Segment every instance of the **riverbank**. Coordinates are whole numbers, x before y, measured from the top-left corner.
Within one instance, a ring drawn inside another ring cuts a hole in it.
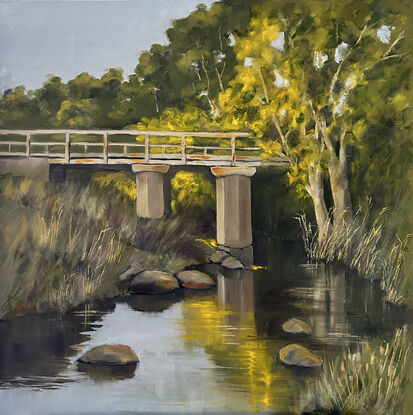
[[[133,201],[127,198],[127,179],[122,190],[106,182],[92,181],[85,185],[68,182],[60,185],[22,177],[1,176],[0,183],[0,318],[8,318],[31,313],[43,313],[53,311],[66,311],[86,302],[101,298],[113,297],[124,293],[118,283],[118,277],[132,263],[140,262],[146,269],[155,269],[175,273],[194,263],[205,261],[213,250],[198,240],[199,236],[191,221],[178,219],[145,220],[137,219]]]

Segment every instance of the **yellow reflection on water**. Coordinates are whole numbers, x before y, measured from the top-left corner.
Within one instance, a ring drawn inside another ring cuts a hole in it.
[[[298,405],[300,389],[304,386],[302,380],[297,380],[290,371],[275,360],[281,344],[275,340],[258,336],[256,331],[254,311],[235,311],[221,302],[219,293],[203,297],[187,298],[182,304],[183,319],[181,319],[183,340],[187,347],[202,347],[212,360],[221,376],[216,376],[223,381],[222,387],[242,392],[248,399],[251,411],[280,410],[290,410]],[[228,399],[233,398],[233,394],[228,393]]]

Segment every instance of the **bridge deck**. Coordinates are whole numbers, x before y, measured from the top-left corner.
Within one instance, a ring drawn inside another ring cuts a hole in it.
[[[188,164],[212,166],[259,166],[265,164],[271,164],[280,165],[284,164],[283,159],[277,158],[264,162],[261,157],[262,149],[256,146],[248,133],[180,132],[144,131],[136,130],[0,130],[0,157],[10,157],[47,158],[50,164],[91,165],[153,164],[183,165]]]

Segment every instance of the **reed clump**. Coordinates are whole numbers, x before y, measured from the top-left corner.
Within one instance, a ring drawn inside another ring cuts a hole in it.
[[[407,334],[407,325],[396,331],[394,335],[390,340],[371,345],[365,344],[361,345],[357,351],[353,353],[349,350],[345,354],[333,362],[327,363],[321,376],[315,383],[313,392],[316,400],[317,413],[357,414],[362,415],[367,414],[384,415],[400,413],[404,394],[408,381],[408,368],[410,345]]]
[[[309,262],[341,263],[349,267],[363,277],[372,280],[379,280],[386,301],[396,304],[404,303],[406,296],[404,285],[403,267],[409,239],[409,234],[403,240],[396,235],[391,235],[385,225],[388,209],[383,209],[376,217],[372,223],[370,221],[371,213],[370,202],[366,209],[359,208],[350,222],[339,227],[334,227],[331,236],[320,242],[318,236],[318,232],[307,219],[305,214],[298,215],[304,247]]]
[[[135,260],[139,260],[144,266],[174,272],[185,265],[186,258],[200,258],[204,254],[202,246],[190,232],[190,224],[184,224],[177,219],[167,220],[138,220],[133,202],[117,197],[119,189],[109,189],[107,183],[101,192],[94,182],[83,187],[69,182],[59,186],[33,179],[5,176],[0,178],[0,319],[30,313],[40,313],[52,310],[64,311],[96,298],[111,297],[120,293],[117,287],[117,277],[126,266]]]

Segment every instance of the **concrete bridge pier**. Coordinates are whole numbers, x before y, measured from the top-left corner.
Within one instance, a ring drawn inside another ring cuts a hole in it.
[[[239,259],[246,265],[252,265],[253,260],[252,245],[251,202],[250,178],[255,174],[256,169],[248,167],[214,167],[210,169],[216,177],[217,222],[217,241],[220,245],[230,248],[231,253]]]
[[[165,185],[165,173],[167,173],[169,169],[169,165],[144,165],[134,164],[132,166],[132,170],[136,175],[137,199],[137,216],[145,218],[161,218],[166,213],[167,207],[167,203],[166,192],[164,191]]]

